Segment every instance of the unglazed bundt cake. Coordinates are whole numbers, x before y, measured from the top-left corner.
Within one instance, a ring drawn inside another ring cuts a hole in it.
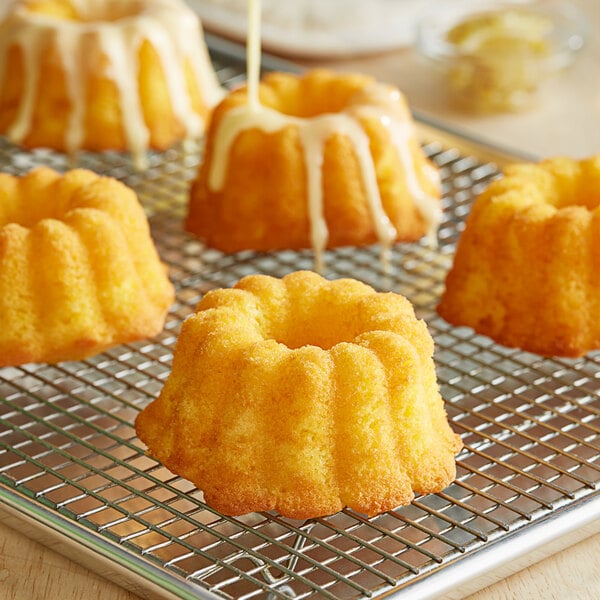
[[[228,515],[272,509],[292,518],[308,518],[337,512],[345,506],[372,515],[412,501],[415,492],[426,493],[443,490],[455,477],[455,456],[461,441],[450,429],[438,389],[432,356],[434,344],[423,321],[417,320],[410,302],[394,293],[377,293],[365,284],[348,278],[330,282],[315,273],[300,271],[279,279],[263,275],[246,276],[232,289],[211,290],[203,297],[195,313],[185,320],[175,348],[172,371],[158,399],[143,410],[136,420],[136,431],[153,456],[203,490],[206,502]]]
[[[288,248],[314,248],[318,256],[325,247],[379,243],[387,247],[395,241],[414,241],[428,233],[435,234],[441,216],[439,174],[425,156],[416,138],[412,118],[402,94],[396,89],[359,74],[340,74],[318,69],[300,76],[284,73],[269,73],[260,84],[259,101],[252,102],[247,89],[241,88],[231,93],[216,107],[208,130],[205,159],[192,188],[186,225],[188,230],[205,240],[208,245],[229,252],[250,249],[261,251]]]
[[[504,177],[493,182],[476,200],[459,243],[438,311],[451,324],[468,326],[504,345],[519,348],[543,355],[575,357],[600,347],[600,164],[600,156],[579,161],[565,158],[548,159],[538,164],[518,164],[506,168]]]
[[[194,12],[180,0],[9,0],[8,5],[0,9],[0,132],[27,148],[45,146],[72,154],[81,148],[96,151],[110,149],[131,151],[139,167],[145,165],[145,151],[149,148],[163,150],[182,139],[198,137],[202,134],[209,111],[221,96],[202,36],[200,24]]]
[[[87,170],[73,170],[62,176],[48,168],[41,167],[20,178],[0,173],[0,313],[2,320],[0,331],[0,366],[82,359],[117,344],[152,336],[161,331],[167,311],[173,299],[173,290],[150,237],[147,220],[134,192],[116,180],[99,176]]]

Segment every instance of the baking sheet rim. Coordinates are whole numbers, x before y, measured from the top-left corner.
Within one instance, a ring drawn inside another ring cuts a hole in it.
[[[594,492],[559,510],[507,533],[480,549],[467,553],[424,574],[397,589],[393,588],[379,597],[400,597],[409,593],[411,600],[456,600],[473,593],[600,532],[600,494]],[[218,600],[221,596],[155,566],[136,555],[128,552],[115,543],[42,505],[32,505],[26,497],[0,483],[0,522],[16,530],[15,524],[8,519],[18,519],[20,532],[112,582],[136,594],[144,593],[145,598],[165,600],[177,599],[190,600],[201,598],[205,600]]]

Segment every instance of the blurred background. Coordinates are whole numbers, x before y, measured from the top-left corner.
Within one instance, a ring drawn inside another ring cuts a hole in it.
[[[425,0],[298,0],[291,2],[263,0],[262,35],[264,51],[286,58],[306,67],[325,66],[341,70],[357,70],[396,85],[406,94],[413,111],[463,133],[529,158],[563,155],[579,158],[600,152],[600,2],[596,0],[517,0],[500,2],[488,0],[452,0],[444,2]],[[202,18],[205,29],[245,43],[247,0],[187,0]]]

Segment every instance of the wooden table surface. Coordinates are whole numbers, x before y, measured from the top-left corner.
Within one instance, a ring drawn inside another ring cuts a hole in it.
[[[0,600],[139,600],[140,597],[100,577],[91,571],[31,540],[5,525],[0,524]],[[592,600],[600,597],[600,538],[599,534],[543,561],[539,562],[468,597],[468,600]]]
[[[369,72],[381,79],[398,85],[406,94],[412,107],[429,116],[442,120],[466,133],[517,151],[523,151],[542,157],[562,154],[579,157],[600,153],[600,0],[579,0],[578,4],[586,12],[592,33],[584,50],[573,67],[560,77],[550,82],[542,94],[537,109],[528,113],[479,117],[458,113],[449,108],[442,92],[439,77],[412,49],[404,49],[380,56],[340,61],[328,64],[337,68]],[[0,600],[80,600],[85,599],[134,600],[138,597],[37,543],[0,522]],[[600,535],[597,534],[470,596],[471,600],[542,599],[591,599],[600,597]]]

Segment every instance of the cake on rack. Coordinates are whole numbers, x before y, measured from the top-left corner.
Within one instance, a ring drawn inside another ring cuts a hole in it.
[[[250,85],[231,92],[215,109],[207,135],[205,157],[191,191],[186,227],[210,246],[229,252],[250,249],[261,251],[288,248],[313,248],[318,258],[326,247],[380,243],[385,250],[397,241],[415,241],[426,235],[434,237],[441,217],[439,173],[424,154],[416,136],[411,114],[400,91],[362,74],[341,74],[317,68],[304,74],[272,73],[265,76],[254,96]]]
[[[181,0],[9,0],[0,11],[0,134],[27,148],[48,147],[74,155],[80,149],[98,151],[110,149],[130,151],[138,168],[145,167],[147,149],[163,150],[183,139],[201,137],[211,109],[222,95],[211,64],[196,14]]]
[[[62,175],[46,167],[40,167],[21,177],[0,173],[0,313],[2,320],[0,331],[0,367],[35,362],[53,362],[84,359],[115,345],[154,336],[161,331],[174,295],[165,267],[160,261],[150,235],[146,217],[133,191],[118,181],[84,170],[74,170]]]
[[[370,516],[410,502],[416,493],[439,492],[455,478],[455,455],[462,443],[450,428],[438,388],[433,358],[433,342],[424,322],[416,318],[410,301],[394,293],[378,293],[369,286],[353,279],[327,280],[315,273],[299,271],[279,279],[263,275],[247,276],[230,289],[210,290],[183,324],[175,349],[172,371],[159,397],[137,416],[136,431],[151,453],[169,469],[193,482],[204,492],[205,502],[228,515],[273,509],[292,518],[309,518],[336,512],[346,506]]]
[[[502,178],[495,181],[476,199],[458,244],[453,265],[446,278],[446,286],[438,308],[440,315],[454,325],[468,326],[504,345],[519,348],[543,355],[577,357],[600,347],[600,321],[597,316],[600,306],[600,155],[582,160],[563,158],[546,159],[538,164],[524,163],[507,167]]]

